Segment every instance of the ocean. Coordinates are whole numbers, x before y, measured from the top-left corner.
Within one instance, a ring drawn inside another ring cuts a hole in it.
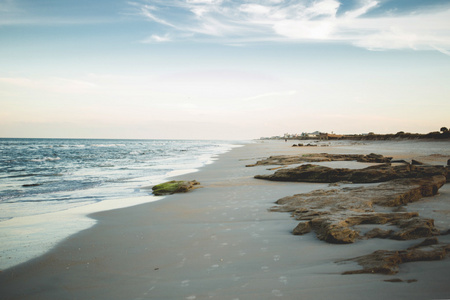
[[[0,139],[0,270],[19,264],[40,255],[68,236],[94,225],[95,221],[85,216],[89,213],[133,205],[163,199],[152,195],[151,189],[145,188],[165,181],[170,177],[192,172],[213,161],[216,156],[229,150],[237,144],[229,141],[161,140],[116,140],[94,139]]]

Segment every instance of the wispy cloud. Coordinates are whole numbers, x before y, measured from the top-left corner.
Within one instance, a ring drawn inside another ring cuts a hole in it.
[[[450,51],[448,50],[443,49],[434,45],[432,45],[433,48],[438,51],[449,56],[450,56]]]
[[[140,7],[141,11],[142,14],[146,17],[153,21],[167,26],[176,28],[176,26],[169,22],[163,19],[156,16],[156,15],[152,12],[157,10],[157,8],[153,6],[148,5],[144,5]]]
[[[169,35],[170,34],[166,34],[163,36],[161,36],[154,34],[149,37],[146,38],[141,41],[143,43],[159,43],[168,42],[172,40]]]
[[[39,79],[20,77],[0,77],[0,85],[5,84],[9,86],[32,90],[39,90],[54,93],[83,93],[97,86],[95,84],[87,81],[65,78],[56,77],[40,78]]]
[[[323,41],[338,41],[373,50],[399,49],[434,50],[438,49],[443,53],[450,51],[450,4],[430,5],[433,1],[428,2],[426,8],[419,6],[403,10],[385,6],[390,2],[382,0],[359,0],[351,7],[344,6],[342,1],[334,0],[317,0],[299,1],[277,0],[243,1],[201,0],[155,0],[147,2],[133,2],[134,6],[139,8],[141,15],[163,27],[162,32],[152,32],[155,41],[170,32],[172,39],[163,39],[159,41],[173,41],[179,39],[213,40],[225,43],[242,43],[258,41],[296,41],[300,42]]]

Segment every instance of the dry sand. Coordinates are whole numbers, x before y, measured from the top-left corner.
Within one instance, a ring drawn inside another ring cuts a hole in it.
[[[70,237],[47,254],[32,261],[0,273],[0,299],[241,299],[438,299],[450,299],[450,258],[440,261],[402,264],[399,274],[392,276],[371,274],[365,275],[340,275],[343,271],[359,268],[356,264],[339,264],[335,261],[371,253],[378,249],[404,249],[419,242],[374,239],[349,245],[333,245],[320,241],[312,234],[294,236],[290,233],[297,223],[288,214],[267,211],[279,198],[322,188],[330,188],[325,184],[313,184],[263,181],[254,179],[253,175],[271,173],[266,166],[249,168],[244,166],[271,155],[318,152],[339,153],[377,153],[408,158],[421,157],[437,163],[446,162],[445,156],[434,156],[433,144],[424,151],[414,151],[409,147],[392,143],[331,147],[299,148],[283,141],[265,141],[240,147],[220,156],[219,160],[196,173],[184,175],[180,178],[200,181],[203,187],[188,193],[169,196],[160,201],[91,215],[99,222],[94,227]],[[450,189],[448,184],[441,189],[440,195],[413,204],[408,210],[417,209],[424,218],[429,214],[436,219],[436,225],[441,228],[450,228]],[[448,236],[438,238],[443,242],[450,242]],[[400,279],[404,282],[385,282],[394,278]],[[448,144],[436,144],[437,149]],[[413,279],[418,281],[406,283]]]

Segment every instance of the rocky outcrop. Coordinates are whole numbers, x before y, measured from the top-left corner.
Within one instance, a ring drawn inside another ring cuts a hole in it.
[[[339,187],[340,183],[373,183],[365,186],[338,188],[314,191],[282,198],[277,201],[278,206],[272,207],[270,211],[291,212],[293,217],[300,222],[293,230],[293,235],[303,235],[314,231],[318,239],[329,243],[340,244],[354,243],[359,240],[378,238],[398,240],[412,240],[422,238],[428,238],[423,242],[406,250],[393,251],[379,250],[369,255],[359,257],[349,260],[358,262],[363,268],[359,270],[349,271],[343,274],[375,273],[392,274],[397,273],[399,264],[413,261],[442,259],[450,249],[450,245],[439,245],[436,236],[441,235],[440,229],[436,228],[433,219],[423,218],[416,212],[405,212],[404,206],[425,197],[436,195],[438,191],[448,180],[449,166],[426,165],[418,161],[407,162],[402,160],[394,162],[389,158],[374,154],[366,156],[317,154],[304,156],[275,156],[259,161],[254,165],[281,165],[296,164],[315,161],[350,160],[365,162],[376,162],[380,164],[362,169],[331,168],[307,163],[294,168],[281,168],[271,175],[258,175],[254,178],[279,181],[326,183]],[[443,230],[442,234],[449,234],[450,230]]]
[[[434,176],[430,178],[412,179],[400,179],[374,186],[325,190],[316,190],[309,193],[299,194],[282,198],[276,202],[279,206],[272,207],[270,211],[291,212],[293,217],[301,222],[293,231],[294,235],[299,235],[314,231],[319,239],[331,243],[345,244],[354,242],[358,239],[379,238],[387,238],[401,240],[406,240],[439,235],[439,230],[435,228],[433,220],[421,218],[417,212],[376,212],[374,206],[380,206],[395,207],[419,200],[423,197],[435,195],[447,179],[443,176]],[[365,234],[360,234],[357,225],[366,224],[379,225],[388,224],[397,230],[384,230],[375,228]]]
[[[200,183],[194,180],[192,181],[171,181],[159,184],[152,187],[153,193],[153,194],[157,196],[164,195],[168,195],[176,193],[184,193],[196,188],[200,187]]]
[[[372,153],[368,155],[350,154],[338,154],[318,153],[313,154],[295,155],[290,155],[270,156],[269,158],[259,161],[254,164],[246,165],[249,167],[264,165],[284,165],[297,164],[309,162],[338,161],[353,161],[371,163],[389,163],[393,157],[385,157],[382,155]]]
[[[448,177],[449,168],[442,166],[421,165],[419,166],[406,164],[394,166],[390,164],[383,164],[369,167],[362,169],[332,168],[310,164],[306,164],[295,168],[281,169],[270,175],[256,175],[255,178],[276,181],[309,182],[324,183],[332,183],[344,181],[355,183],[370,183],[383,182],[401,178],[420,178],[429,177],[437,175]]]
[[[442,260],[447,256],[450,250],[450,245],[446,244],[439,244],[437,238],[430,238],[421,243],[406,250],[393,251],[383,250],[378,250],[370,254],[346,260],[339,261],[341,262],[349,262],[347,261],[357,262],[363,269],[347,271],[342,274],[346,275],[353,274],[376,273],[391,275],[398,273],[400,264],[410,262],[423,261]]]
[[[400,240],[411,240],[440,234],[439,230],[435,228],[433,219],[421,218],[417,216],[409,219],[398,220],[392,223],[400,228],[399,232],[395,232],[388,236],[393,239]]]

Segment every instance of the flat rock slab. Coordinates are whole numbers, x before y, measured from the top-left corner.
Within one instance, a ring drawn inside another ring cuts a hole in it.
[[[303,163],[308,162],[338,161],[353,161],[369,163],[389,163],[392,159],[392,157],[385,157],[382,155],[372,153],[368,155],[350,154],[339,154],[317,153],[312,154],[296,155],[289,155],[271,156],[268,158],[259,161],[254,164],[246,165],[249,167],[264,165],[286,165]]]
[[[450,250],[450,245],[446,244],[438,244],[437,238],[429,238],[423,243],[409,249],[400,251],[378,250],[370,254],[346,260],[338,261],[341,262],[357,262],[362,268],[362,269],[347,271],[343,273],[345,275],[371,273],[377,273],[391,275],[398,273],[399,269],[399,265],[408,262],[427,261],[442,260],[447,256]]]
[[[354,183],[371,183],[384,182],[401,178],[419,178],[430,177],[436,175],[442,175],[448,178],[449,167],[440,166],[410,165],[409,164],[394,166],[390,164],[383,164],[369,167],[362,169],[332,168],[310,164],[306,164],[295,168],[281,169],[270,175],[256,175],[255,178],[276,181],[308,182],[323,183],[334,183],[344,181]]]

